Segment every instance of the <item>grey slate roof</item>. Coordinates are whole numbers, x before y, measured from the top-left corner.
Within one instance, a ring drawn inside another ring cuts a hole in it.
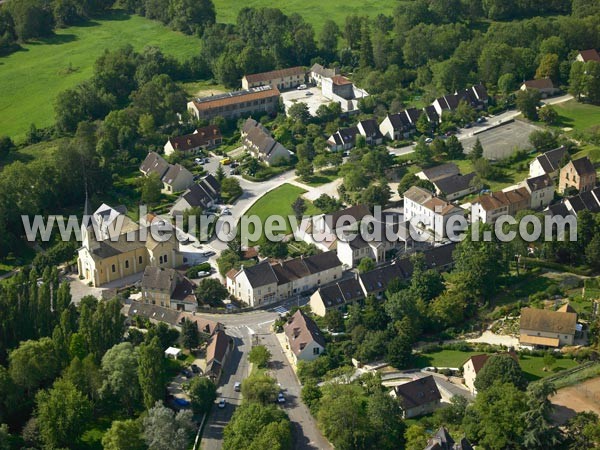
[[[162,307],[156,305],[143,303],[143,302],[132,301],[127,315],[130,317],[138,316],[146,319],[164,322],[172,326],[179,326],[179,321],[180,311]]]
[[[177,272],[173,269],[147,266],[144,271],[141,283],[142,290],[150,290],[169,291],[174,280],[178,278]]]
[[[476,172],[474,172],[464,175],[458,174],[445,177],[434,181],[435,186],[444,194],[447,195],[453,194],[461,191],[469,189],[471,187],[471,183],[476,176]]]
[[[457,175],[460,173],[459,169],[457,165],[453,163],[447,163],[428,168],[422,170],[423,174],[431,181],[435,180],[452,175]]]
[[[146,174],[156,173],[161,179],[169,169],[169,165],[166,160],[159,155],[155,152],[149,152],[148,154],[140,166],[140,170]]]
[[[268,261],[264,261],[254,266],[248,267],[243,267],[242,270],[246,275],[252,287],[255,288],[279,282],[271,265]]]
[[[326,344],[326,342],[316,323],[300,309],[299,309],[284,326],[284,331],[290,344],[291,349],[296,355],[300,354],[304,347],[310,343],[315,342],[324,348]]]
[[[166,173],[163,175],[162,180],[165,183],[170,185],[178,178],[180,174],[189,174],[191,177],[191,174],[186,168],[179,164],[170,165],[170,166]]]
[[[351,278],[318,289],[322,300],[326,308],[330,308],[340,306],[344,304],[356,301],[364,298],[364,294],[360,285],[360,284],[356,278]]]
[[[551,173],[559,169],[561,162],[568,153],[567,149],[563,145],[561,147],[548,151],[541,155],[536,158],[539,162],[541,166],[546,173]]]
[[[397,396],[403,409],[406,410],[421,406],[432,402],[441,400],[441,395],[432,375],[422,378],[394,387]]]
[[[572,160],[573,165],[575,169],[579,176],[584,176],[597,173],[594,166],[590,159],[586,156],[587,157],[580,158],[576,160]]]
[[[531,178],[527,178],[525,181],[531,192],[535,192],[536,191],[541,190],[554,184],[552,180],[548,174],[544,174],[539,176]]]

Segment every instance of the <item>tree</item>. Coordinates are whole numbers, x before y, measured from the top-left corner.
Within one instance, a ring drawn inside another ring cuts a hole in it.
[[[343,316],[341,312],[337,309],[331,309],[326,312],[325,317],[325,322],[328,330],[335,332],[342,332],[345,328]]]
[[[550,352],[546,352],[543,357],[544,369],[545,370],[550,370],[552,366],[556,363],[556,359],[552,353]]]
[[[184,319],[181,325],[180,344],[191,352],[192,349],[197,348],[200,343],[200,336],[197,324],[193,321]]]
[[[319,45],[321,52],[328,54],[328,55],[335,54],[338,46],[338,38],[340,34],[340,30],[336,22],[330,19],[327,19],[324,24],[319,35]]]
[[[535,79],[549,78],[556,83],[559,81],[559,56],[556,54],[544,54],[541,59],[538,67],[535,74]]]
[[[357,269],[361,274],[373,270],[375,267],[375,263],[373,259],[367,257],[363,257],[360,261],[357,267]]]
[[[501,93],[505,96],[514,91],[516,87],[516,83],[514,74],[510,73],[505,73],[499,77],[498,82],[498,88]]]
[[[190,395],[192,409],[196,415],[202,415],[208,413],[217,396],[216,387],[214,383],[207,377],[194,377],[189,385],[188,391],[189,397]]]
[[[48,386],[51,381],[55,379],[59,372],[60,368],[59,362],[54,352],[54,345],[50,338],[45,337],[38,340],[30,340],[21,342],[19,346],[10,353],[9,358],[9,373],[12,380],[27,392],[32,393],[39,388]]]
[[[219,165],[216,171],[215,172],[215,177],[220,184],[223,180],[224,180],[226,175],[225,174],[223,166],[219,164]],[[255,175],[252,173],[250,173],[250,175]],[[256,160],[251,160],[251,162],[254,161]]]
[[[157,401],[154,407],[149,410],[147,415],[143,420],[144,438],[149,450],[186,450],[190,445],[194,430],[194,425],[192,419],[192,412],[188,410],[183,410],[176,413]]]
[[[597,448],[600,444],[600,421],[598,415],[592,412],[585,411],[583,412],[579,412],[566,423],[566,439],[568,447],[568,450],[576,450],[590,448]]]
[[[379,206],[384,207],[388,203],[391,196],[391,192],[388,183],[381,184],[372,184],[370,185],[360,193],[359,202],[370,207]]]
[[[600,269],[600,235],[595,235],[589,242],[585,250],[586,260],[588,264],[596,270]]]
[[[500,354],[490,356],[486,363],[477,375],[475,382],[475,386],[478,392],[482,392],[492,387],[493,383],[509,383],[522,390],[527,386],[527,382],[519,365],[519,363],[508,354]]]
[[[516,96],[516,106],[518,110],[522,113],[524,117],[530,120],[537,120],[537,107],[540,101],[541,97],[540,92],[536,89],[530,89],[526,90],[519,90]]]
[[[138,353],[138,379],[144,404],[147,409],[151,408],[155,402],[164,398],[166,387],[166,370],[163,349],[160,344],[158,337],[154,337],[149,343],[140,345],[137,349]]]
[[[196,34],[201,35],[203,30],[210,25],[214,24],[216,19],[216,14],[214,4],[211,0],[202,0],[198,2],[187,0],[175,0],[169,2],[169,14],[171,27],[179,31],[189,34]]]
[[[314,206],[318,208],[322,213],[327,214],[334,212],[341,209],[342,205],[340,201],[326,194],[320,194],[322,195],[313,202]]]
[[[296,175],[300,177],[304,181],[308,180],[313,175],[314,171],[313,165],[308,159],[302,159],[297,162],[296,168]]]
[[[85,429],[85,426],[92,417],[92,406],[90,402],[71,382],[59,379],[55,382],[50,390],[39,392],[36,397],[36,403],[38,423],[42,439],[48,448],[64,448],[69,447],[78,440]]]
[[[212,305],[218,305],[227,297],[228,293],[226,288],[222,285],[220,281],[214,278],[205,278],[200,282],[196,292],[197,302]]]
[[[274,401],[278,392],[278,388],[274,379],[266,375],[258,373],[256,373],[242,381],[242,393],[245,400],[249,402],[258,402],[266,405]]]
[[[141,192],[141,198],[142,202],[149,204],[156,204],[160,200],[161,196],[161,191],[163,187],[163,183],[158,175],[153,172],[146,177],[142,179]]]
[[[258,345],[253,347],[250,351],[248,355],[248,360],[252,363],[256,365],[257,367],[262,368],[266,367],[268,363],[272,356],[269,350],[265,346],[261,345]]]
[[[316,416],[319,406],[320,401],[322,394],[316,380],[311,378],[303,383],[301,394],[302,401],[306,404],[313,415]]]
[[[11,151],[15,149],[15,145],[11,138],[8,136],[0,136],[0,158],[2,158],[6,157],[9,153]]]
[[[415,125],[417,131],[422,134],[426,134],[430,132],[431,132],[432,126],[429,121],[426,114],[422,113],[421,113],[417,120],[416,124]]]
[[[540,382],[529,385],[526,392],[528,409],[523,415],[523,422],[525,423],[526,429],[523,439],[525,448],[529,449],[540,450],[551,448],[559,448],[562,441],[562,434],[553,423],[552,414],[553,406],[549,398],[556,393],[554,385],[543,380]]]
[[[484,151],[481,143],[479,139],[480,138],[477,138],[475,143],[469,153],[469,159],[473,161],[483,158],[483,155]]]
[[[446,145],[446,149],[447,155],[449,159],[460,159],[464,158],[464,149],[461,143],[456,136],[453,135],[447,140]]]
[[[551,125],[555,124],[558,118],[558,113],[557,113],[555,108],[550,105],[547,105],[540,109],[538,113],[539,117],[539,119],[548,124]]]
[[[236,409],[230,421],[224,429],[223,450],[230,450],[244,449],[255,450],[268,449],[285,450],[290,450],[292,446],[292,438],[290,422],[285,412],[273,405],[263,405],[259,403],[251,402],[243,404]]]
[[[297,122],[304,124],[308,123],[311,117],[307,104],[303,102],[296,102],[287,109],[287,115],[292,121]]]
[[[569,93],[575,97],[579,102],[586,93],[587,91],[587,76],[586,72],[585,63],[578,61],[572,63],[569,76]]]
[[[39,0],[19,0],[6,5],[8,11],[13,19],[14,25],[14,29],[20,41],[25,41],[32,38],[50,35],[52,28],[52,15],[47,4]]]
[[[414,156],[416,161],[420,166],[425,167],[430,166],[433,162],[433,153],[430,147],[425,142],[425,138],[421,137],[417,142],[414,148]]]
[[[544,152],[558,147],[557,137],[550,131],[546,130],[534,130],[529,136],[529,141],[531,144],[537,151]]]
[[[300,221],[302,218],[307,209],[307,206],[305,201],[302,197],[298,197],[291,205],[297,220]]]
[[[101,365],[101,369],[104,376],[104,381],[100,389],[100,394],[103,399],[120,405],[128,414],[132,414],[136,405],[140,402],[141,396],[141,392],[138,374],[138,359],[134,349],[131,343],[125,342],[116,345],[107,351],[102,360]]]
[[[233,177],[226,177],[221,182],[221,195],[227,202],[231,202],[236,199],[241,195],[243,191],[240,184],[239,180]]]
[[[288,254],[288,247],[286,243],[282,241],[274,241],[264,240],[260,245],[260,254],[265,257],[268,257],[277,259],[281,259],[285,258]]]
[[[427,446],[428,439],[426,429],[422,425],[418,424],[410,425],[406,430],[405,434],[406,444],[406,450],[421,450]]]
[[[102,445],[104,450],[143,450],[146,448],[142,436],[142,428],[139,420],[128,419],[126,420],[116,420],[112,422],[111,426],[104,434],[102,438]]]

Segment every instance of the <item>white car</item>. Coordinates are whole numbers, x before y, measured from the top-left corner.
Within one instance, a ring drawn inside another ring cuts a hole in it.
[[[192,243],[192,247],[199,249],[203,248],[202,247],[202,246],[199,241],[195,241]]]
[[[298,86],[297,89],[298,90],[303,90],[307,89],[307,88],[306,84],[302,84]]]
[[[425,143],[429,143],[428,144],[433,142],[433,139],[431,138],[426,138],[425,141]]]
[[[225,408],[226,404],[226,403],[225,399],[220,399],[218,405],[219,408],[221,409]]]
[[[284,396],[282,392],[281,391],[278,395],[277,399],[277,403],[282,404],[286,402],[285,396]]]
[[[209,276],[210,276],[210,272],[204,271],[200,271],[197,273],[197,277],[199,278],[203,278]]]

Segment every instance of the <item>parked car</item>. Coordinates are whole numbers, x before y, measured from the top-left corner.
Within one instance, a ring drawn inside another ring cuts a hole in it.
[[[466,123],[464,126],[465,129],[468,129],[472,127],[472,124],[470,123]]]
[[[241,390],[241,383],[239,382],[235,382],[234,387],[234,391],[236,392],[240,392]]]
[[[224,165],[228,165],[231,164],[232,161],[231,160],[229,157],[225,157],[227,158],[224,158],[220,160],[220,164]]]
[[[196,373],[200,373],[200,368],[196,364],[192,364],[191,367],[192,372]]]
[[[221,409],[225,408],[226,404],[225,398],[224,400],[223,398],[219,400],[218,407]]]
[[[310,91],[308,91],[304,94],[307,96],[311,96],[314,94]]]
[[[204,271],[200,271],[197,273],[197,277],[199,278],[203,278],[209,276],[210,276],[210,272]]]
[[[428,144],[433,142],[433,139],[429,137],[425,139],[425,143],[429,143]]]
[[[240,165],[239,163],[234,161],[235,162],[232,162],[230,166],[231,168],[235,168],[239,166]]]
[[[286,402],[285,396],[284,396],[282,392],[281,391],[278,395],[277,399],[277,403],[282,404]]]
[[[230,175],[237,175],[239,174],[239,170],[237,169],[231,169],[230,171]]]
[[[297,89],[298,90],[302,90],[307,89],[307,88],[306,84],[302,84],[298,86]]]
[[[204,163],[204,160],[201,158],[195,158],[194,161],[196,164],[200,164],[199,165]]]
[[[484,117],[480,117],[478,118],[477,118],[476,122],[479,124],[486,122],[488,120]]]
[[[217,253],[213,251],[206,251],[202,253],[202,256],[206,257],[210,257],[215,255]]]

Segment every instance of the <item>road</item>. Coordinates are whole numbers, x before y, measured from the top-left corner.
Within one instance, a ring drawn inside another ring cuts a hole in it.
[[[260,343],[268,348],[273,355],[270,366],[278,382],[282,385],[287,401],[284,407],[289,416],[293,426],[295,450],[328,450],[332,448],[321,434],[307,407],[300,401],[301,386],[295,374],[290,366],[276,337],[270,330],[271,324],[284,312],[297,304],[304,305],[308,298],[292,298],[267,310],[257,310],[242,314],[207,314],[203,316],[223,323],[226,327],[226,332],[235,339],[236,349],[227,362],[218,390],[218,396],[226,399],[228,405],[223,409],[214,407],[206,423],[201,446],[202,450],[216,450],[222,447],[222,432],[241,400],[240,393],[234,391],[233,385],[247,377],[249,369],[247,359],[251,346],[252,335],[257,335]]]

